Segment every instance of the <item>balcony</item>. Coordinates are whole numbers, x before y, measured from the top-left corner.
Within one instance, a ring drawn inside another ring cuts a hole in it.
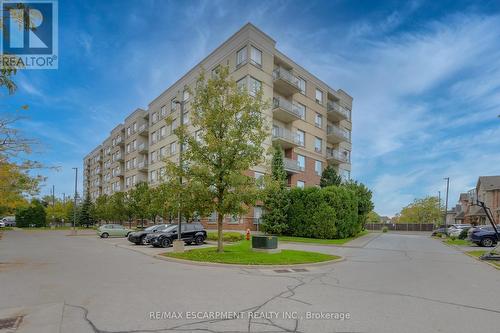
[[[124,157],[122,153],[118,153],[120,154],[116,154],[114,157],[114,161],[123,161]]]
[[[119,177],[123,176],[123,170],[121,169],[115,170],[117,169],[113,170],[113,176],[115,177]]]
[[[327,104],[327,114],[328,120],[335,122],[337,122],[343,120],[350,120],[350,113],[351,111],[337,103],[337,102],[332,101],[328,101]]]
[[[327,128],[327,141],[331,143],[350,142],[351,140],[350,136],[350,132],[347,130],[334,125],[328,125]]]
[[[285,123],[289,123],[296,120],[301,119],[302,117],[301,111],[291,102],[283,98],[275,97],[273,100],[273,117],[276,119],[281,121]]]
[[[139,171],[143,171],[147,172],[148,170],[148,162],[146,161],[142,161],[138,163],[138,169]]]
[[[146,124],[141,124],[143,125],[139,126],[138,130],[138,134],[141,135],[142,135],[147,137],[149,132],[148,131],[148,125]]]
[[[138,152],[141,153],[148,153],[148,145],[146,143],[142,143],[138,145]]]
[[[284,168],[286,172],[290,174],[294,174],[299,173],[304,171],[304,168],[303,168],[299,165],[297,160],[290,159],[288,158],[284,158]]]
[[[327,152],[327,161],[333,164],[350,163],[349,152],[347,151],[341,151],[337,149],[328,149]]]
[[[279,127],[273,127],[272,134],[272,141],[280,145],[285,149],[296,147],[301,145],[300,139],[297,133],[291,131],[285,128]]]
[[[278,67],[273,70],[274,89],[280,93],[285,96],[289,96],[294,94],[300,92],[299,83],[298,78],[289,71],[282,67]]]

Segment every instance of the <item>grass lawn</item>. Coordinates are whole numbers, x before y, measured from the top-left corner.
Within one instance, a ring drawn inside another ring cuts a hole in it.
[[[251,242],[246,240],[232,245],[228,245],[224,247],[224,253],[217,253],[216,247],[209,248],[190,250],[183,253],[165,253],[164,256],[195,261],[221,263],[232,264],[255,265],[282,265],[308,263],[312,263],[338,259],[339,257],[337,256],[313,252],[290,250],[283,250],[279,253],[272,254],[268,253],[253,252],[251,248]]]
[[[61,227],[56,227],[53,229],[50,227],[29,227],[17,228],[24,231],[43,231],[62,230],[70,230],[73,228],[69,226],[63,226]],[[96,230],[96,227],[91,227],[87,228],[83,227],[76,227],[77,230]]]
[[[490,251],[480,250],[474,250],[476,251],[472,251],[466,252],[466,253],[474,257],[478,258],[485,253]],[[488,261],[486,262],[492,263],[498,267],[500,270],[500,261],[485,260]]]
[[[366,230],[361,232],[357,235],[353,237],[350,237],[342,239],[321,239],[301,237],[285,236],[279,236],[279,241],[288,242],[296,242],[307,243],[322,244],[341,245],[346,243],[352,240],[365,235],[369,233]]]
[[[453,240],[449,238],[444,241],[444,242],[451,245],[469,246],[472,246],[473,244],[473,243],[467,240],[461,239],[455,239]]]

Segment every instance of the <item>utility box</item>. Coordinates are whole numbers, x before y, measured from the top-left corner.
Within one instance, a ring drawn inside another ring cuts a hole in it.
[[[257,252],[278,253],[281,251],[278,248],[278,238],[275,236],[252,236],[252,250]]]

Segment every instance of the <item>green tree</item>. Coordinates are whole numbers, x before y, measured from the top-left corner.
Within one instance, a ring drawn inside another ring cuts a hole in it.
[[[117,192],[112,194],[110,198],[110,214],[111,220],[122,223],[124,221],[129,221],[129,225],[133,217],[133,213],[131,207],[130,209],[128,193],[124,192]]]
[[[416,199],[411,203],[407,206],[403,208],[399,214],[397,221],[399,223],[434,223],[438,224],[442,218],[442,210],[439,204],[439,199],[434,196],[427,196],[427,197]]]
[[[350,189],[354,193],[358,203],[358,228],[357,233],[363,229],[366,222],[368,213],[374,209],[374,205],[372,201],[372,193],[370,189],[369,189],[363,184],[356,181],[351,180],[343,184],[344,187]]]
[[[94,207],[89,194],[87,194],[84,200],[84,201],[79,209],[78,219],[77,220],[79,225],[81,226],[85,226],[87,227],[93,224],[94,222],[92,218],[92,214]]]
[[[32,200],[29,206],[17,209],[16,214],[16,225],[19,227],[30,227],[28,226],[42,227],[46,226],[46,215],[45,208],[39,200]]]
[[[247,89],[239,88],[234,80],[230,77],[228,67],[221,67],[216,76],[206,79],[203,72],[197,80],[194,98],[191,104],[191,124],[198,129],[194,136],[187,136],[186,126],[182,124],[175,131],[181,145],[186,142],[185,163],[182,169],[175,163],[166,160],[168,179],[181,177],[192,186],[176,188],[177,193],[183,194],[183,189],[198,189],[204,193],[199,193],[208,199],[207,204],[211,211],[217,212],[218,216],[217,226],[218,230],[218,252],[223,252],[222,233],[224,215],[241,215],[246,211],[249,205],[253,205],[258,197],[259,190],[253,178],[244,173],[253,166],[262,163],[264,152],[262,145],[268,133],[264,120],[263,112],[267,105],[263,100],[262,88],[255,92],[254,87]],[[181,194],[174,197],[180,198]]]
[[[275,234],[282,234],[287,228],[288,211],[290,203],[286,187],[287,179],[287,175],[284,166],[284,154],[282,148],[276,145],[273,149],[274,150],[271,165],[271,179],[266,182],[264,201],[264,213],[262,217],[262,230],[268,233]]]
[[[369,223],[381,223],[381,219],[380,215],[376,213],[376,212],[372,210],[367,214],[367,218],[366,222]]]
[[[334,168],[330,165],[328,165],[323,171],[321,176],[320,183],[320,187],[325,187],[335,185],[335,186],[339,186],[342,184],[342,180],[341,176],[338,175]]]
[[[151,199],[151,194],[149,186],[146,182],[138,182],[134,188],[129,191],[128,196],[129,200],[128,201],[132,216],[136,219],[141,221],[141,227],[144,227],[144,220],[148,218],[149,214]]]
[[[94,206],[93,217],[94,221],[103,221],[107,222],[111,220],[112,216],[110,206],[110,197],[105,194],[100,196],[96,199]]]

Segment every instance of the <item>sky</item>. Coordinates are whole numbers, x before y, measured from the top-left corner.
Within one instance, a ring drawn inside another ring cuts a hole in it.
[[[40,141],[32,158],[60,169],[41,171],[47,178],[40,194],[48,194],[53,184],[57,196],[74,192],[74,167],[83,168],[83,157],[104,140],[112,128],[138,107],[146,108],[151,101],[246,23],[250,21],[278,42],[276,47],[335,89],[341,88],[353,96],[352,177],[372,189],[376,212],[392,216],[415,198],[445,192],[444,176],[450,178],[449,206],[455,205],[459,193],[474,187],[479,175],[500,175],[500,83],[500,1],[494,1],[301,1],[163,1],[159,0],[79,1],[59,0],[59,68],[55,70],[22,70],[14,77],[19,89],[13,96],[1,91],[1,112],[13,112],[28,103],[27,119],[18,124],[24,134]],[[79,173],[79,190],[83,186]]]

